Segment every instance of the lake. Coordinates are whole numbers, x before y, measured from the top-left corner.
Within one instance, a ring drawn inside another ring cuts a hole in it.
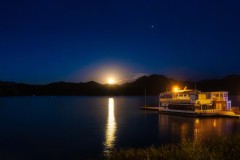
[[[195,141],[199,141],[213,137],[240,133],[240,119],[230,118],[188,118],[170,115],[161,115],[156,112],[139,110],[144,104],[144,97],[123,97],[118,97],[0,97],[0,124],[1,128],[0,135],[0,159],[23,159],[21,160],[32,159],[36,160],[45,159],[99,159],[104,155],[108,155],[114,149],[133,147],[147,147],[152,145],[156,146],[161,144],[176,143],[180,142],[185,139],[191,139]],[[158,97],[147,97],[147,101],[149,105],[158,105]],[[240,105],[240,96],[231,97],[233,105]]]

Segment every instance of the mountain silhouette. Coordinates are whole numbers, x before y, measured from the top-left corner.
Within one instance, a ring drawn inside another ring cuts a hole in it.
[[[84,83],[62,82],[56,82],[44,85],[33,85],[21,83],[10,82],[6,82],[0,81],[0,96],[30,96],[34,95],[39,96],[97,96],[105,96],[109,95],[113,96],[122,95],[144,95],[146,90],[147,95],[157,95],[161,92],[169,91],[173,85],[178,85],[182,88],[186,87],[194,89],[195,88],[201,91],[228,91],[232,95],[240,95],[240,75],[231,75],[218,79],[210,79],[202,80],[197,82],[185,81],[180,81],[172,78],[168,78],[163,75],[158,75],[154,74],[149,76],[143,76],[135,80],[136,81],[126,83],[119,85],[100,84],[96,82],[92,81]]]

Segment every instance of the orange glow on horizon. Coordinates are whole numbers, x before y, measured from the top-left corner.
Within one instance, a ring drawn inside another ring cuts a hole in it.
[[[109,84],[109,80],[111,77],[114,81],[114,84],[121,84],[127,82],[125,81],[129,79],[131,80],[135,75],[135,73],[136,71],[132,69],[132,64],[131,66],[125,63],[113,61],[106,60],[108,61],[102,61],[100,64],[99,62],[92,64],[86,66],[74,74],[75,77],[79,77],[79,75],[85,75],[81,77],[82,79],[81,81],[83,82],[94,81],[101,84]],[[113,83],[111,82],[110,82],[111,84]]]

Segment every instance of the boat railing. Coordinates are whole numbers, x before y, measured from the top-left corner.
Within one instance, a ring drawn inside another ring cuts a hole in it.
[[[217,113],[221,110],[217,109],[201,109],[203,110],[199,109],[195,109],[195,112],[198,113]]]
[[[190,104],[194,105],[195,103],[195,101],[187,100],[167,100],[169,101],[165,100],[164,101],[160,101],[160,103],[173,104]]]

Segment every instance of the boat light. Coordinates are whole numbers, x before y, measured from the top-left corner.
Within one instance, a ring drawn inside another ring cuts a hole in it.
[[[174,86],[172,90],[174,91],[172,92],[178,92],[179,91],[179,87],[178,86]]]

